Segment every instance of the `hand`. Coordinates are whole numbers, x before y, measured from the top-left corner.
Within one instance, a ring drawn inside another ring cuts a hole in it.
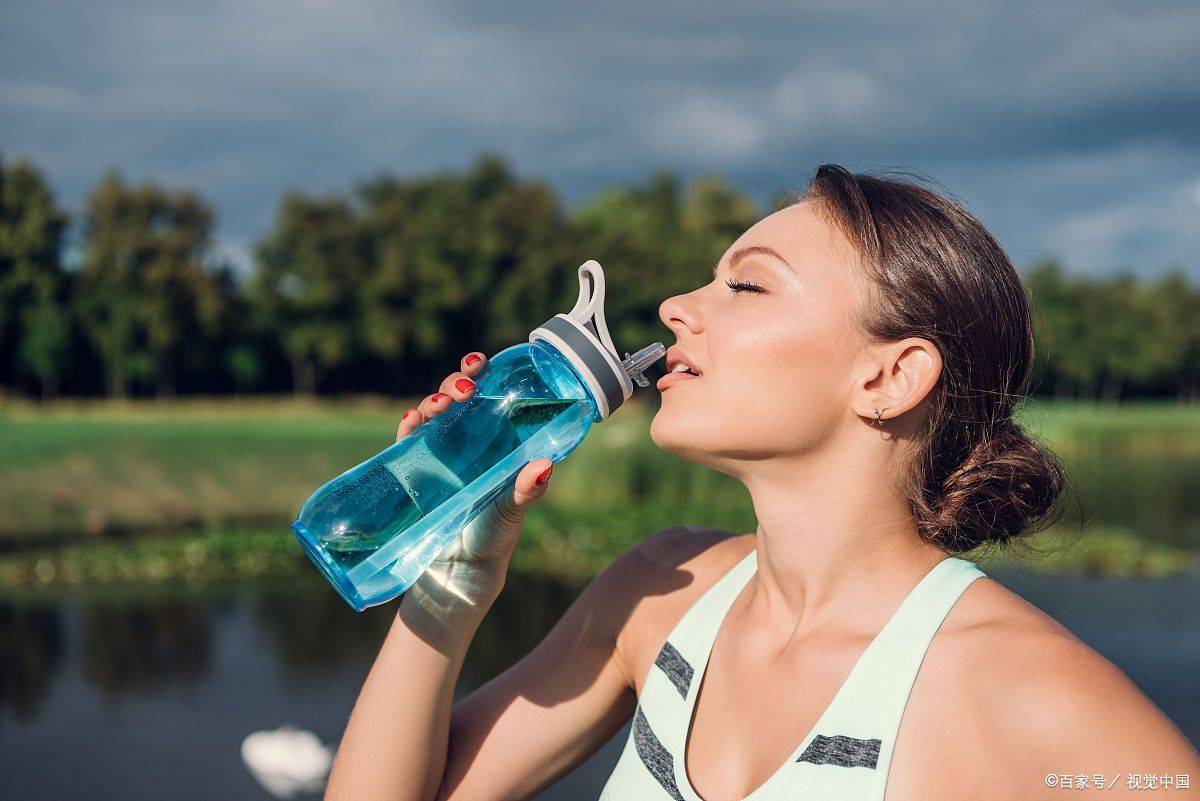
[[[529,506],[546,492],[554,463],[548,458],[539,458],[527,463],[503,491],[453,539],[405,594],[401,602],[401,612],[413,626],[432,636],[441,636],[467,618],[481,619],[502,589],[510,557],[518,541],[525,513]],[[407,410],[397,428],[397,441],[406,436],[420,425],[450,409],[453,403],[468,400],[477,391],[472,377],[482,371],[488,361],[482,353],[473,352],[463,358],[460,371],[451,373],[442,381],[438,392],[426,397],[416,408]]]

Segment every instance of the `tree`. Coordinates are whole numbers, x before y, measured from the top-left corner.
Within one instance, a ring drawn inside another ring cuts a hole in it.
[[[173,396],[186,349],[214,334],[216,316],[212,310],[215,288],[209,260],[213,215],[207,204],[190,191],[172,192],[152,184],[128,187],[117,173],[107,174],[88,199],[85,224],[85,253],[81,270],[79,308],[87,333],[104,363],[108,393],[115,396],[125,396],[132,380],[152,381],[159,396]]]
[[[1043,377],[1051,382],[1051,389],[1056,397],[1068,397],[1074,394],[1079,372],[1072,368],[1071,359],[1076,356],[1081,338],[1077,300],[1061,266],[1057,261],[1050,259],[1039,263],[1030,270],[1024,281],[1032,308],[1034,335],[1035,373],[1035,388],[1040,387]]]
[[[61,249],[67,218],[55,204],[52,194],[39,172],[27,162],[19,161],[9,167],[0,162],[0,383],[13,382],[24,369],[38,379],[45,397],[57,392],[58,375],[65,361],[69,329],[64,296],[66,283],[61,263]]]
[[[683,188],[675,176],[661,171],[644,186],[604,190],[577,211],[574,220],[581,230],[583,250],[603,264],[611,287],[606,302],[610,329],[618,346],[633,350],[665,336],[658,315],[658,306],[669,296],[691,290],[710,281],[712,268],[734,240],[758,219],[757,209],[749,198],[716,179],[700,179]]]
[[[57,396],[61,371],[66,362],[69,348],[70,324],[65,309],[52,296],[43,296],[24,314],[24,334],[19,346],[19,359],[22,365],[40,380],[42,400],[49,400]]]
[[[1142,333],[1137,342],[1137,361],[1140,366],[1139,377],[1145,385],[1157,383],[1170,387],[1179,398],[1193,399],[1200,386],[1200,293],[1190,287],[1182,271],[1176,270],[1155,281],[1140,286],[1137,298]]]
[[[365,266],[362,238],[350,205],[335,197],[315,198],[293,193],[284,197],[274,227],[257,249],[259,268],[252,291],[265,323],[276,331],[292,366],[293,388],[296,395],[314,395],[321,373],[346,364],[357,354],[361,325],[360,302]]]
[[[574,298],[572,230],[553,191],[541,182],[519,180],[500,157],[484,154],[467,171],[406,180],[383,176],[357,188],[361,221],[372,267],[362,294],[364,340],[371,356],[388,366],[394,389],[408,392],[419,387],[441,367],[446,355],[478,349],[490,352],[526,339],[531,328],[556,312],[566,310]],[[402,375],[395,368],[402,360],[408,372]]]

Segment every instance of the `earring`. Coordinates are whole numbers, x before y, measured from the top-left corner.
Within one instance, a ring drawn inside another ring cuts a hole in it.
[[[871,425],[877,425],[882,428],[884,421],[880,418],[881,412],[876,406],[875,411],[875,415],[874,419],[871,423]],[[888,407],[884,407],[883,411],[886,411]]]

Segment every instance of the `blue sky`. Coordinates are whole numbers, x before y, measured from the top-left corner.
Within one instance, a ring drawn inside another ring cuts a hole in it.
[[[197,189],[217,207],[220,248],[242,263],[269,224],[283,190],[340,191],[382,169],[405,175],[465,165],[484,148],[505,154],[522,175],[544,178],[572,204],[606,185],[644,180],[655,168],[724,176],[763,199],[798,186],[817,163],[836,160],[852,168],[899,167],[919,170],[945,185],[995,231],[1019,267],[1053,253],[1073,271],[1104,275],[1122,267],[1152,277],[1175,265],[1200,280],[1200,8],[1196,1],[1115,3],[1098,0],[981,2],[849,0],[828,6],[793,2],[610,2],[581,5],[548,2],[255,0],[238,2],[5,0],[0,6],[0,153],[29,156],[46,171],[64,203],[74,210],[105,170]]]

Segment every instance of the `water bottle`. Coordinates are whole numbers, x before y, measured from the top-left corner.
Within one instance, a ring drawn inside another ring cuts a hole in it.
[[[540,457],[561,461],[582,442],[594,422],[604,420],[632,395],[633,385],[648,386],[643,371],[666,354],[663,344],[655,343],[622,360],[613,345],[604,316],[604,274],[596,260],[579,266],[580,293],[570,313],[557,315],[532,331],[528,341],[500,351],[473,377],[477,387],[474,395],[424,424],[383,451],[322,485],[305,503],[291,528],[303,549],[348,604],[358,611],[393,599],[409,588],[456,535],[507,487],[525,463]]]

